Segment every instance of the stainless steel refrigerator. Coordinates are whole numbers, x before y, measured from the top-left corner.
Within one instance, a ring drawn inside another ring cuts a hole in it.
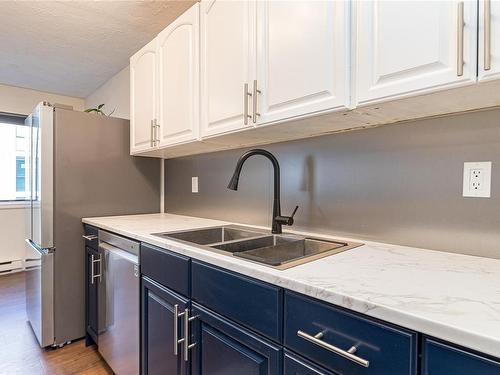
[[[31,153],[28,164],[31,190],[31,207],[29,217],[31,231],[26,243],[26,303],[28,320],[41,346],[58,346],[85,336],[85,259],[82,218],[86,217],[160,212],[160,161],[154,159],[129,156],[129,121],[52,106],[47,103],[40,103],[26,120],[25,125],[31,127]]]

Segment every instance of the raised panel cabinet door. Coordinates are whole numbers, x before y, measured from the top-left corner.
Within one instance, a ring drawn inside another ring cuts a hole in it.
[[[484,355],[467,351],[430,338],[424,338],[422,352],[423,350],[422,358],[423,364],[421,373],[424,375],[440,375],[444,374],[463,375],[496,375],[500,374],[500,360]]]
[[[158,81],[159,101],[158,115],[159,145],[164,146],[196,140],[199,132],[199,5],[197,2],[157,36]]]
[[[346,108],[349,99],[348,86],[349,71],[348,60],[349,55],[348,34],[349,20],[348,3],[341,1],[262,1],[257,4],[257,88],[261,93],[255,92],[252,85],[252,91],[257,97],[257,106],[252,107],[253,120],[259,123],[265,123],[332,109]],[[254,116],[254,112],[260,113],[260,117]]]
[[[155,148],[155,138],[153,125],[152,121],[156,118],[156,102],[157,98],[156,91],[156,39],[149,43],[134,55],[130,59],[130,144],[131,154]]]
[[[188,367],[183,358],[182,345],[177,344],[177,355],[174,351],[174,341],[176,336],[174,332],[174,322],[176,318],[174,314],[174,306],[177,305],[180,313],[188,307],[188,300],[161,286],[148,278],[142,277],[142,284],[141,301],[142,307],[141,311],[142,339],[141,349],[142,361],[142,375],[163,375],[167,374],[178,375],[186,375]],[[182,320],[179,316],[177,325],[178,331],[177,336],[179,340],[183,337]]]
[[[97,343],[98,331],[98,280],[100,280],[94,276],[100,271],[98,269],[100,265],[97,265],[95,261],[99,259],[99,253],[95,250],[87,246],[85,247],[86,257],[86,330],[94,342]]]
[[[479,9],[478,62],[478,76],[480,81],[483,81],[500,78],[500,0],[479,0]]]
[[[239,326],[213,312],[193,303],[192,316],[196,318],[193,323],[193,332],[190,343],[194,344],[191,355],[191,375],[282,375],[282,349],[278,346]]]
[[[255,34],[254,24],[256,0],[236,1],[214,0],[203,0],[200,4],[201,102],[201,135],[205,137],[234,131],[252,126],[250,120],[244,121],[245,107],[250,105],[250,98],[245,91],[245,83],[250,85],[253,78],[254,62],[252,58],[254,54]]]
[[[360,105],[399,98],[474,83],[476,78],[477,36],[477,4],[473,1],[393,1],[375,0],[356,2],[356,67],[354,75],[357,91],[357,103]]]

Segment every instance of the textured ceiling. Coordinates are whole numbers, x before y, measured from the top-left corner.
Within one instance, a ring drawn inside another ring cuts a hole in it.
[[[123,68],[128,65],[130,56],[153,38],[179,15],[192,5],[194,1],[0,1],[0,83],[78,97],[85,97]]]

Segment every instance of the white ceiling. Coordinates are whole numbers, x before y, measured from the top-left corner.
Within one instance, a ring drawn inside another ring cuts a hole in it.
[[[195,1],[0,1],[0,83],[78,97],[86,97],[129,63],[129,57],[153,38]]]

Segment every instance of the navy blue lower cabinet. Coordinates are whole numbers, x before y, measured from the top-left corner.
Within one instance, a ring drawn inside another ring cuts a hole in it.
[[[373,375],[415,375],[417,371],[417,334],[412,331],[379,322],[331,305],[288,291],[285,294],[285,308],[284,341],[285,347],[290,349],[311,361],[337,374],[348,375],[368,374]]]
[[[325,370],[298,356],[287,351],[285,351],[284,358],[284,375],[336,375],[332,373]]]
[[[86,281],[86,330],[87,338],[86,342],[88,346],[92,341],[97,344],[98,328],[98,278],[94,277],[99,273],[98,267],[100,267],[100,261],[98,266],[95,261],[100,259],[100,253],[97,251],[87,246],[85,247],[86,261],[85,265]],[[89,336],[92,340],[88,340]]]
[[[165,288],[147,277],[143,277],[141,291],[141,359],[142,375],[187,375],[189,372],[188,362],[184,361],[183,356],[182,344],[177,345],[177,354],[174,353],[175,341],[176,335],[180,340],[184,335],[183,325],[181,318],[174,315],[174,306],[177,305],[180,314],[189,306],[189,301],[176,293]],[[177,318],[177,336],[174,330],[174,323]]]
[[[422,374],[427,375],[500,375],[500,359],[494,359],[451,346],[429,338],[424,338],[423,349],[423,366]]]
[[[195,317],[192,323],[192,332],[190,344],[194,344],[191,350],[191,365],[192,375],[282,375],[282,351],[281,347],[264,338],[257,335],[233,323],[219,315],[208,310],[193,302],[191,317]]]

